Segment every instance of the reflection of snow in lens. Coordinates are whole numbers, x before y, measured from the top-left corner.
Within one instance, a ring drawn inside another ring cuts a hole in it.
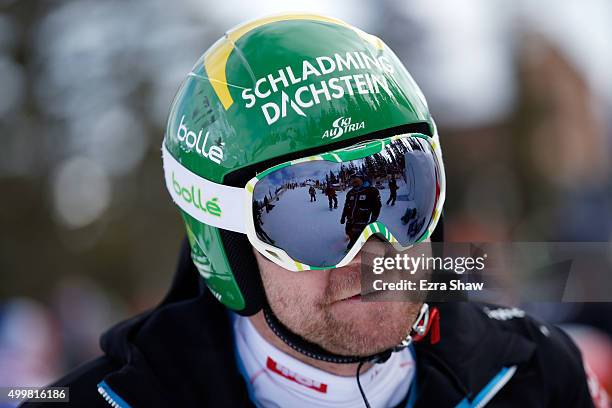
[[[77,157],[64,162],[55,175],[53,181],[53,202],[57,220],[62,224],[71,228],[83,227],[95,221],[106,209],[110,203],[111,187],[109,177],[103,169],[95,162],[90,159],[82,157]]]
[[[24,76],[20,66],[9,59],[0,56],[0,117],[17,108],[22,104],[24,97]]]
[[[408,141],[403,139],[393,144],[399,154],[401,145],[408,149],[403,160],[410,165],[411,178],[405,178],[388,152],[379,156],[374,155],[341,163],[322,161],[309,161],[282,168],[268,174],[258,181],[253,191],[255,232],[262,241],[282,249],[291,257],[303,263],[315,266],[328,266],[336,264],[345,256],[349,243],[350,234],[357,237],[365,225],[371,222],[370,217],[378,211],[376,221],[386,225],[388,229],[402,245],[408,246],[421,236],[429,226],[436,198],[436,162],[427,142],[420,139]],[[347,175],[362,169],[367,179],[362,189],[354,190]],[[333,199],[327,196],[325,188],[328,184],[335,185],[337,206],[332,208]],[[395,199],[392,199],[389,184],[391,171],[396,179]],[[347,208],[346,220],[342,223],[342,216],[345,204]],[[299,231],[287,228],[287,223],[295,224]],[[380,200],[381,208],[377,210],[377,196]],[[372,188],[378,190],[378,194],[372,192]],[[352,195],[354,201],[347,202]]]

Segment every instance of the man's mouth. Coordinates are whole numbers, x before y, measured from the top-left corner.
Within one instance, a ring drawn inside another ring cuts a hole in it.
[[[354,293],[356,292],[354,292],[347,294],[347,295],[340,298],[334,302],[333,303],[341,302],[345,302],[360,301],[361,299],[361,294],[360,292]]]
[[[343,299],[342,300],[342,301],[346,301],[359,300],[361,299],[361,294],[357,294],[350,297]]]
[[[374,301],[379,300],[387,291],[382,291],[370,290],[368,291],[346,296],[334,302],[361,301]]]
[[[349,301],[358,301],[375,300],[383,294],[387,292],[387,291],[368,290],[364,292],[358,292],[352,291],[343,296],[338,298],[332,303]]]
[[[357,294],[357,295],[352,296],[338,300],[335,302],[333,303],[345,303],[360,302],[361,300],[361,294]]]

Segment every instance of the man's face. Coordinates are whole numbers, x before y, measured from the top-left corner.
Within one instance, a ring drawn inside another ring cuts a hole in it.
[[[325,270],[294,272],[285,269],[273,263],[254,250],[270,307],[282,323],[292,331],[309,341],[319,345],[330,352],[342,355],[371,355],[397,345],[406,337],[421,307],[421,303],[403,302],[363,302],[358,298],[350,298],[361,293],[360,282],[361,255],[364,250],[380,255],[384,254],[387,243],[370,239],[351,263],[345,267]]]

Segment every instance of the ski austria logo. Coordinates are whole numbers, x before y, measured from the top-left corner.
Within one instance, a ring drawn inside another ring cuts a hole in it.
[[[359,94],[368,94],[372,95],[384,93],[392,98],[391,88],[388,79],[395,71],[394,67],[386,56],[374,56],[361,50],[342,53],[336,53],[330,56],[320,56],[310,60],[301,60],[301,70],[294,70],[290,65],[256,79],[254,88],[244,88],[241,95],[245,103],[245,109],[252,109],[258,101],[263,102],[272,95],[281,92],[280,102],[269,101],[261,105],[261,112],[269,126],[284,118],[292,111],[299,116],[307,117],[308,109],[325,101],[329,101]],[[306,83],[296,88],[291,96],[286,90],[290,87],[302,83]],[[326,78],[318,81],[315,78]]]
[[[342,117],[342,116],[332,121],[332,128],[325,131],[322,137],[323,139],[328,138],[332,139],[336,139],[345,134],[353,132],[362,129],[366,126],[364,121],[352,123],[352,117]]]
[[[200,155],[212,161],[217,164],[220,164],[223,159],[223,142],[221,146],[213,145],[205,149],[210,135],[209,131],[206,132],[203,141],[202,138],[203,129],[200,129],[198,134],[188,128],[185,122],[185,115],[183,115],[177,131],[177,139],[185,145],[190,151],[195,147],[196,152]]]

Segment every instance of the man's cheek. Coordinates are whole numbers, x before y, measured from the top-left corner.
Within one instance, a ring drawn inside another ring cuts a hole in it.
[[[315,271],[304,271],[298,272],[286,271],[277,277],[279,280],[278,284],[289,291],[296,294],[301,298],[319,298],[325,291],[328,279],[327,280],[328,273],[323,270],[317,270]]]

